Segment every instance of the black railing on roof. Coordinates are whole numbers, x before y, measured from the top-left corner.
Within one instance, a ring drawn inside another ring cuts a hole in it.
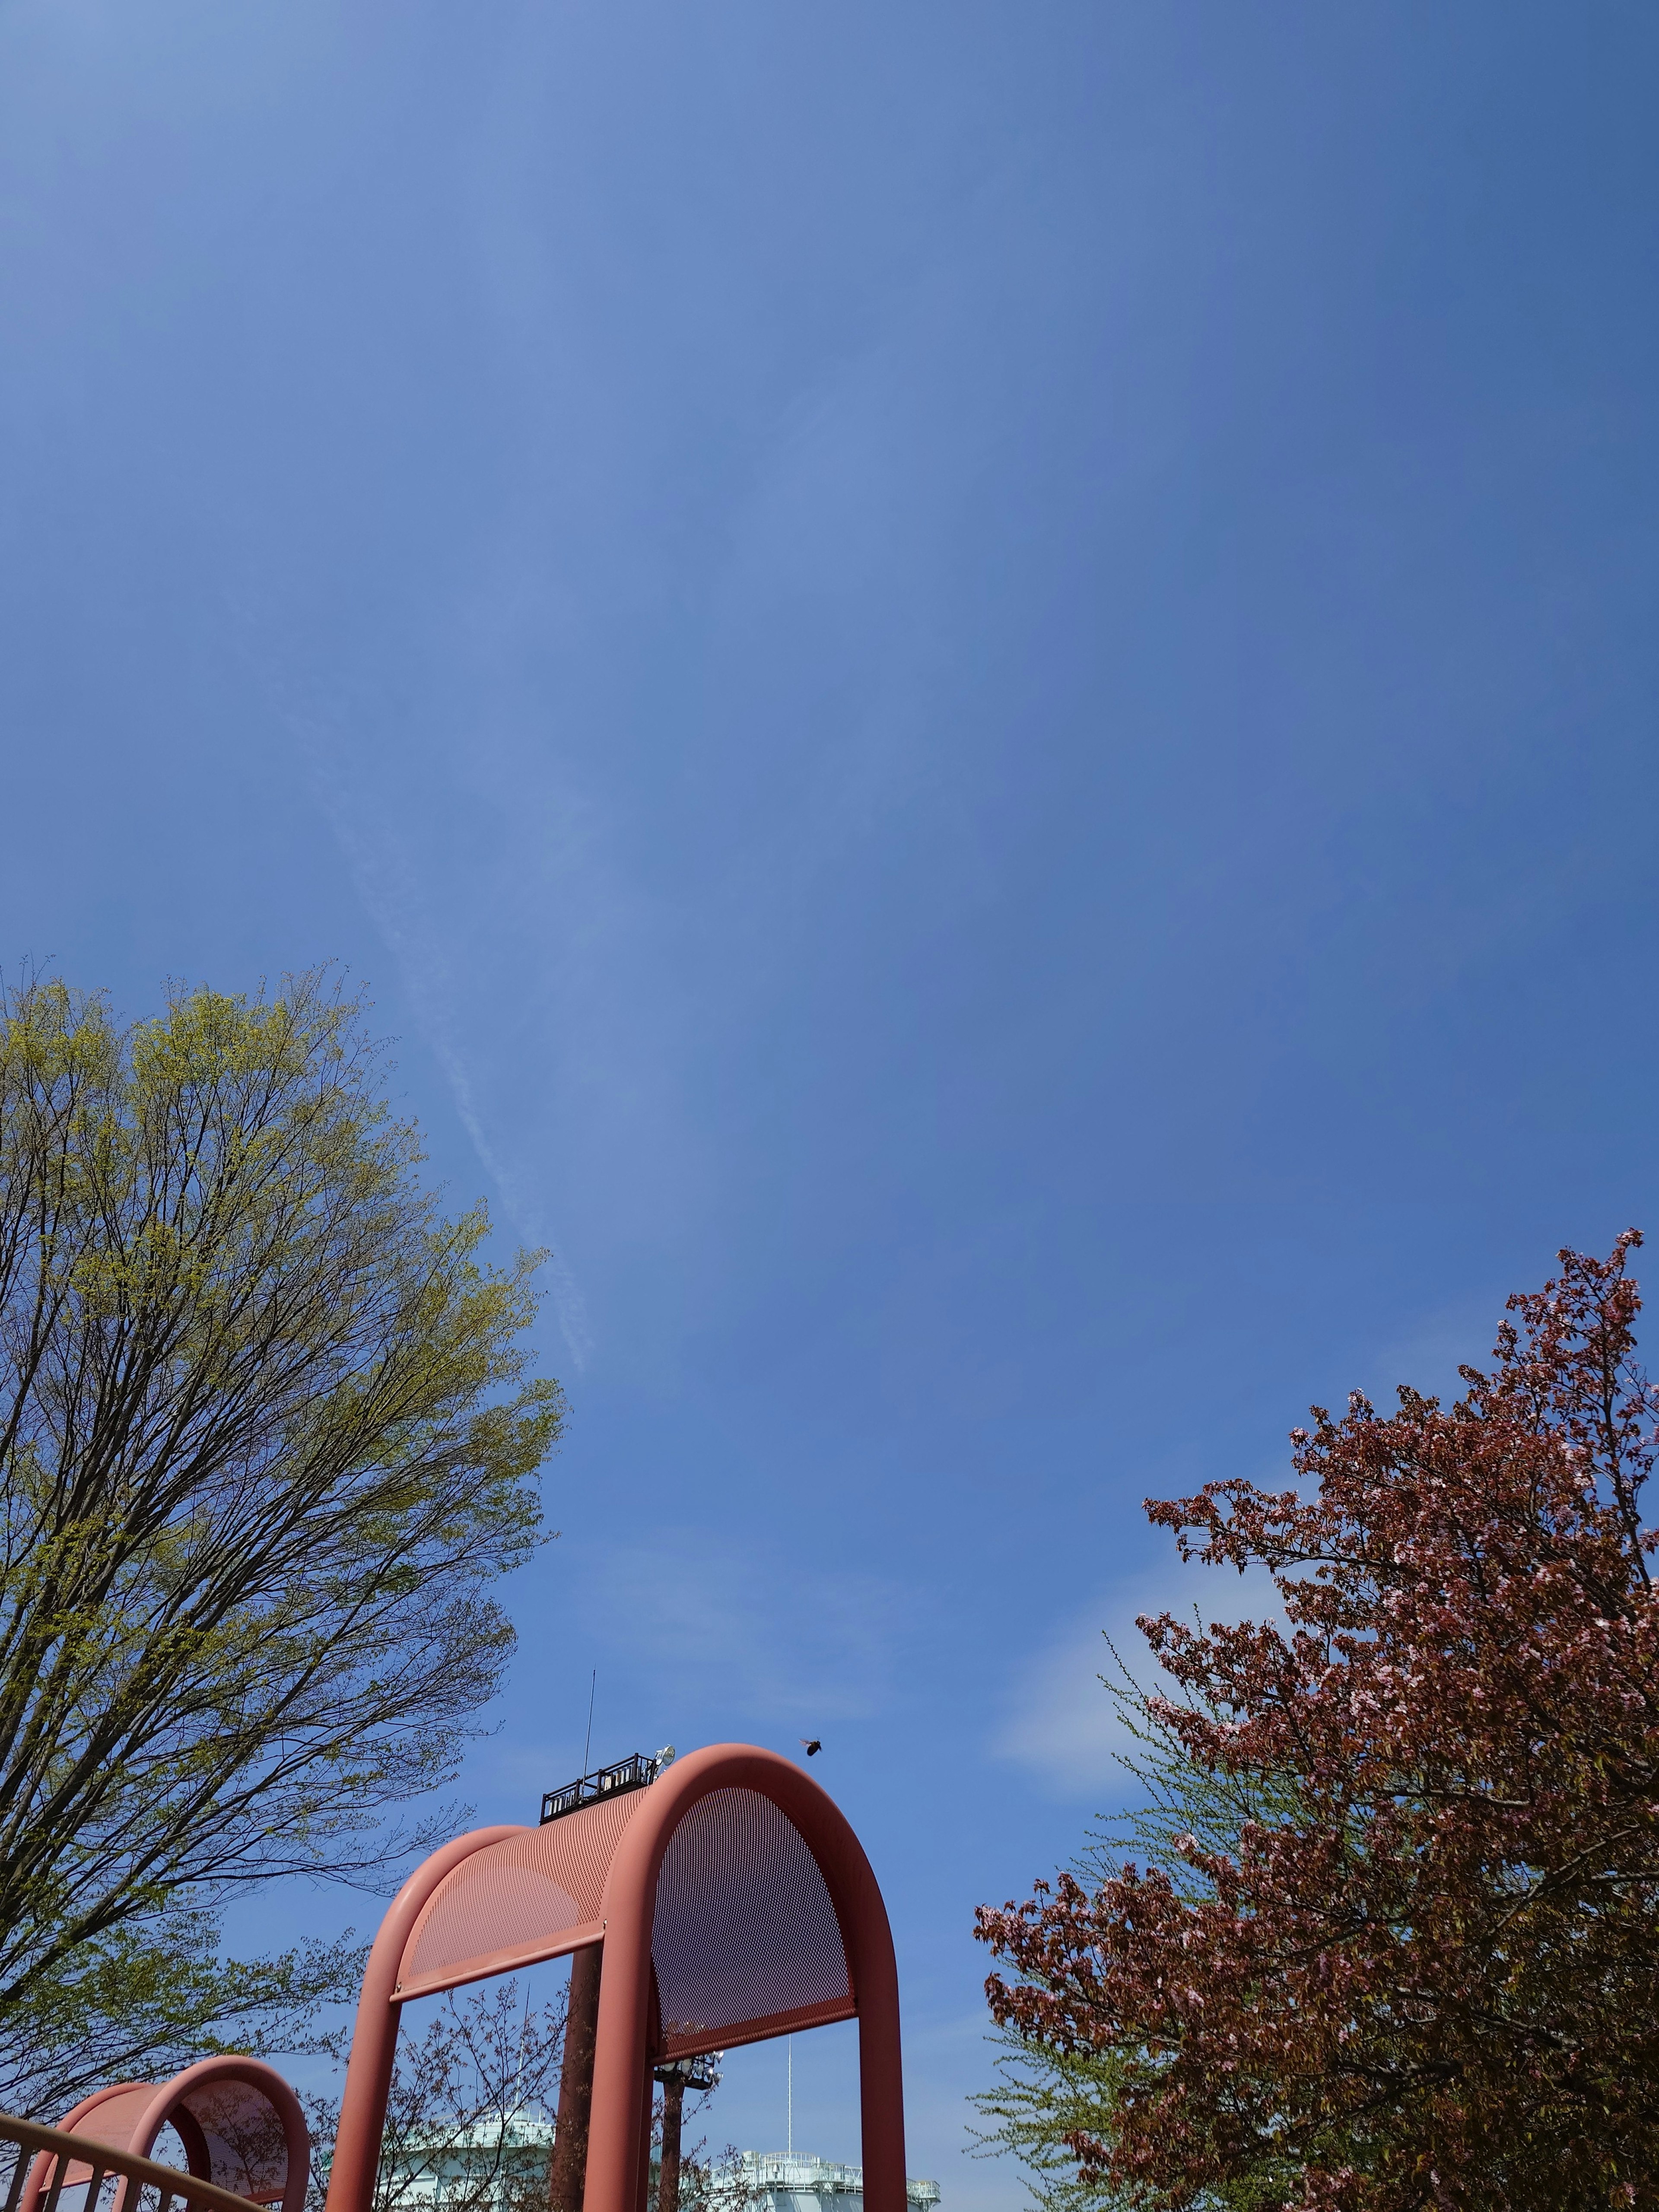
[[[542,1825],[580,1809],[596,1802],[650,1785],[666,1760],[636,1753],[623,1759],[586,1775],[560,1789],[544,1793],[540,1817]]]

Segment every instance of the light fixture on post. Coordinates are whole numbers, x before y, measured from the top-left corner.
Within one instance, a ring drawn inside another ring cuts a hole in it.
[[[682,2152],[683,2101],[688,2090],[707,2094],[718,2086],[722,2053],[716,2051],[662,2063],[653,2067],[653,2076],[664,2091],[662,2138],[657,2212],[678,2212]]]

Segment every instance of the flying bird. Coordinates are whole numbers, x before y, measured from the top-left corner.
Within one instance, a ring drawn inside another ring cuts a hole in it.
[[[805,1747],[806,1755],[809,1759],[817,1753],[822,1748],[821,1741],[817,1739],[798,1739]]]

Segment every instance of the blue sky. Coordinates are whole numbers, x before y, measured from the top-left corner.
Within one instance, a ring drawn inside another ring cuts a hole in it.
[[[1097,1632],[1189,1589],[1139,1502],[1218,1474],[1272,1474],[1309,1400],[1446,1379],[1564,1242],[1598,1248],[1655,1209],[1656,17],[1640,4],[910,3],[8,0],[0,11],[0,707],[7,817],[0,945],[143,1012],[169,974],[234,989],[325,957],[363,980],[455,1203],[487,1194],[502,1234],[556,1247],[542,1346],[574,1407],[548,1494],[561,1538],[511,1593],[523,1640],[501,1723],[466,1777],[482,1816],[521,1817],[579,1765],[590,1668],[599,1670],[594,1750],[822,1735],[817,1771],[865,1835],[895,1918],[907,2012],[912,2161],[963,2212],[1014,2204],[1016,2177],[963,2159],[963,2094],[986,2075],[972,1912],[1065,1860],[1113,1789]],[[799,2042],[797,2142],[856,2155],[849,2038]],[[743,2142],[781,2141],[782,2051],[737,2062],[712,2125]],[[307,1894],[264,1909],[271,1929],[362,1910]]]

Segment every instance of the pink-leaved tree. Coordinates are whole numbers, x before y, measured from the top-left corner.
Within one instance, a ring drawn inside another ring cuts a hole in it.
[[[1125,1863],[1091,1885],[1068,1875],[1000,1911],[981,1908],[978,1932],[1003,1965],[987,1984],[994,2017],[1030,2049],[1092,2069],[1107,2090],[1064,2146],[1103,2201],[1155,2207],[1506,2208],[1508,2212],[1659,2205],[1659,1622],[1643,1493],[1655,1459],[1658,1396],[1634,1362],[1633,1231],[1602,1261],[1566,1251],[1559,1279],[1510,1304],[1489,1371],[1463,1368],[1464,1395],[1449,1406],[1404,1388],[1391,1414],[1354,1395],[1340,1420],[1316,1407],[1311,1430],[1292,1431],[1297,1485],[1273,1494],[1237,1480],[1147,1507],[1189,1559],[1273,1572],[1284,1622],[1189,1627],[1169,1614],[1140,1624],[1175,1694],[1146,1700],[1146,1719],[1178,1747],[1199,1799],[1208,1784],[1256,1786],[1271,1814],[1239,1820],[1228,1837],[1176,1837],[1164,1863]]]

